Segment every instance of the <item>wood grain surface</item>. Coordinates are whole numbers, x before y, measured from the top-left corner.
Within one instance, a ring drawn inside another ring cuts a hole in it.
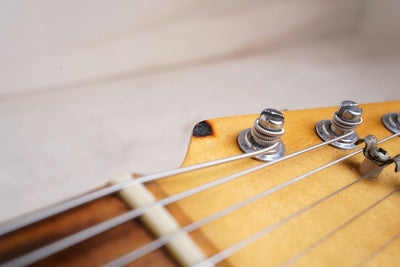
[[[386,168],[377,181],[365,180],[345,190],[284,225],[231,257],[223,263],[236,266],[277,266],[313,244],[355,216],[400,185],[399,174],[395,173],[393,165]],[[225,249],[245,238],[285,218],[361,177],[358,168],[363,158],[361,153],[253,203],[201,228],[206,238],[219,250]],[[352,152],[327,146],[277,164],[177,202],[176,204],[192,221],[196,221],[314,169]],[[298,266],[352,266],[360,262],[394,236],[399,233],[400,216],[394,210],[400,200],[398,192],[344,228],[300,259]],[[247,115],[206,121],[211,125],[213,134],[205,137],[193,137],[184,166],[242,153],[237,145],[237,136],[240,131],[251,126],[257,116]],[[286,132],[282,139],[289,154],[322,142],[315,132],[315,124],[322,119],[329,119],[337,108],[322,108],[320,109],[284,112],[286,119],[285,127]],[[169,196],[260,164],[257,160],[245,159],[245,160],[160,180],[156,182]],[[361,137],[372,134],[380,140],[392,134],[382,125],[381,118],[385,113],[399,111],[400,101],[376,104],[366,104],[359,106],[364,109],[364,123],[356,129]],[[393,156],[400,153],[400,142],[398,136],[380,145]],[[398,255],[384,251],[388,253],[384,261],[385,265],[394,265],[399,259]],[[382,262],[372,261],[372,266],[379,266]]]
[[[395,266],[399,259],[398,250],[398,240],[400,217],[395,211],[400,199],[397,192],[378,204],[378,201],[400,186],[399,175],[394,172],[394,166],[388,166],[377,181],[363,180],[296,217],[221,263],[220,266],[278,266],[300,253],[308,251],[294,263],[299,266],[353,266],[367,260],[368,266]],[[192,237],[208,256],[212,256],[245,238],[281,220],[353,182],[362,176],[357,170],[364,156],[360,153],[277,192],[252,203],[191,233]],[[326,146],[237,179],[169,205],[168,209],[182,226],[187,225],[219,211],[352,152]],[[25,252],[127,211],[126,207],[118,197],[112,195],[0,238],[0,262]],[[145,231],[139,222],[133,220],[39,262],[39,266],[55,265],[76,266],[88,265],[95,266],[103,264],[151,241],[153,237]],[[257,115],[240,116],[208,120],[199,126],[207,124],[212,128],[199,135],[199,128],[193,137],[183,166],[185,166],[241,153],[236,140],[238,133],[245,128],[251,127]],[[260,164],[256,159],[247,159],[175,176],[148,183],[147,187],[159,199],[163,198]],[[322,108],[321,109],[290,111],[284,112],[286,133],[282,138],[289,154],[322,142],[314,131],[317,121],[331,117],[336,108]],[[400,101],[360,105],[364,110],[364,123],[356,130],[361,137],[372,133],[380,140],[392,134],[381,123],[382,114],[398,110]],[[176,264],[163,250],[158,250],[135,262],[132,266],[171,266]],[[380,145],[392,156],[400,153],[400,138],[396,137]]]
[[[129,209],[117,195],[109,195],[98,200],[53,217],[25,228],[19,231],[0,237],[0,263],[11,259],[17,256],[53,242],[94,225],[129,211]],[[132,220],[112,229],[53,255],[34,264],[34,266],[101,266],[135,249],[140,247],[153,240],[153,236],[147,232],[139,220]],[[132,266],[176,266],[176,264],[170,256],[164,251],[160,249],[149,254],[132,264]],[[155,185],[149,184],[150,189]]]

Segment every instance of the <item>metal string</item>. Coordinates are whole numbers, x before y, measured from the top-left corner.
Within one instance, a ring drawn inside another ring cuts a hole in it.
[[[167,177],[193,171],[200,169],[209,167],[242,159],[256,156],[267,152],[270,150],[275,148],[277,146],[273,146],[261,150],[249,153],[245,153],[238,155],[203,163],[157,173],[131,180],[125,181],[121,183],[109,186],[81,196],[72,199],[27,215],[2,224],[0,224],[0,236],[4,235],[8,233],[55,215],[60,213],[97,199],[116,192],[130,185],[138,183],[144,183]],[[340,137],[344,138],[345,136]]]
[[[287,267],[292,265],[308,254],[326,241],[337,233],[339,232],[366,213],[371,210],[386,199],[388,198],[400,190],[400,186],[387,195],[377,201],[356,215],[339,226],[311,245],[307,248],[297,254],[280,266],[283,267]]]
[[[267,190],[259,194],[241,202],[211,215],[207,217],[168,234],[148,244],[109,263],[107,266],[122,266],[127,264],[133,261],[138,259],[143,256],[168,243],[174,236],[180,233],[184,232],[188,233],[197,229],[234,211],[251,203],[257,200],[269,195],[305,178],[313,174],[329,167],[340,162],[361,152],[361,149],[320,167],[300,176],[297,177],[277,186]]]
[[[32,263],[51,255],[100,233],[112,228],[122,223],[139,216],[146,212],[148,210],[158,205],[167,205],[179,200],[229,181],[258,170],[307,152],[339,140],[346,137],[348,135],[344,135],[339,137],[302,150],[276,160],[272,162],[268,162],[260,165],[235,174],[189,190],[173,196],[160,200],[153,204],[144,206],[138,209],[129,212],[94,226],[70,236],[16,258],[8,262],[3,266],[26,265]],[[394,137],[400,134],[400,133],[388,137],[378,142],[381,143]],[[349,157],[362,151],[362,149],[345,156]]]
[[[367,263],[371,261],[388,247],[395,241],[399,238],[400,238],[400,233],[397,234],[381,246],[367,257],[360,263],[357,265],[355,266],[360,267],[365,266]]]
[[[59,240],[20,256],[6,263],[5,266],[26,265],[33,263],[48,256],[52,255],[60,251],[83,241],[87,239],[137,217],[143,214],[150,209],[160,205],[167,205],[187,197],[232,180],[272,165],[307,152],[332,143],[344,138],[351,133],[333,139],[310,147],[291,154],[270,162],[264,163],[257,166],[237,173],[217,180],[194,188],[183,192],[160,200],[156,202],[139,208],[113,218],[104,222],[91,227]],[[361,152],[363,150],[359,150],[357,153]]]
[[[141,247],[111,262],[106,265],[107,267],[116,266],[122,266],[134,261],[155,250],[165,245],[178,234],[183,233],[188,233],[193,231],[234,211],[257,200],[269,195],[281,189],[305,178],[317,172],[329,167],[346,159],[362,151],[363,150],[359,150],[330,163],[320,167],[314,170],[268,190],[261,193],[244,201],[229,207],[207,217],[168,234]],[[393,137],[391,136],[378,142],[381,143]]]
[[[244,248],[270,233],[286,223],[290,221],[311,209],[316,206],[329,199],[350,187],[372,175],[387,165],[384,165],[379,168],[367,174],[351,183],[332,193],[322,198],[308,206],[274,224],[269,226],[247,238],[220,252],[193,266],[196,267],[203,267],[207,266],[214,265],[222,261]]]

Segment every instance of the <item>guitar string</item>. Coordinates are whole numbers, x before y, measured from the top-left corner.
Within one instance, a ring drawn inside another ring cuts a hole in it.
[[[178,234],[184,232],[188,233],[193,231],[232,212],[253,202],[257,200],[267,196],[284,188],[294,183],[302,180],[309,176],[329,167],[336,164],[361,152],[361,149],[329,163],[322,166],[302,175],[297,177],[277,186],[267,190],[259,194],[241,202],[211,215],[177,230],[178,231],[173,232],[147,244],[138,249],[131,252],[107,264],[107,266],[122,266],[127,264],[157,249],[166,244]]]
[[[222,164],[242,159],[256,156],[267,152],[276,147],[274,146],[262,150],[238,155],[189,166],[165,171],[134,179],[106,187],[84,195],[65,201],[54,206],[51,206],[13,220],[0,224],[0,236],[1,236],[47,218],[97,199],[116,192],[130,185],[140,183],[144,183],[171,176],[189,172],[204,168]],[[346,137],[341,135],[340,139]]]
[[[24,265],[28,265],[76,244],[112,228],[125,222],[135,218],[143,214],[150,209],[160,205],[164,206],[198,193],[232,180],[264,168],[268,167],[277,163],[332,143],[345,137],[345,135],[307,148],[288,155],[270,162],[263,163],[257,166],[217,180],[185,191],[175,195],[171,196],[133,210],[91,227],[54,242],[13,259],[6,263],[6,266]],[[393,138],[388,136],[387,140]],[[362,149],[357,151],[358,154]]]
[[[77,233],[73,235],[38,249],[27,254],[21,256],[15,259],[16,262],[23,262],[27,261],[30,262],[34,262],[38,260],[53,254],[63,249],[75,244],[99,233],[109,229],[119,224],[142,214],[150,208],[154,207],[156,205],[148,205],[143,207],[114,218],[110,220],[87,229]],[[324,143],[299,151],[295,153],[288,155],[286,158],[292,157],[305,152],[311,150],[316,147],[322,146]],[[166,205],[178,200],[173,198],[180,194],[169,197],[171,200],[167,202],[162,202],[167,199],[163,199],[155,203]],[[395,134],[384,139],[378,142],[379,143],[383,142],[392,138],[399,134]],[[249,169],[241,173],[249,173],[248,171],[259,169],[259,166]],[[275,160],[277,161],[267,163],[263,165],[269,164],[268,166],[278,162],[280,160]],[[227,176],[232,179],[237,177],[231,176]],[[115,225],[109,224],[112,223],[118,223]],[[358,153],[363,150],[358,151],[353,153]],[[281,160],[285,160],[286,157],[280,159]],[[244,174],[237,173],[240,176]],[[211,183],[218,182],[218,180]],[[196,189],[202,188],[201,186]],[[217,185],[211,185],[213,187]],[[223,178],[219,180],[226,179]],[[189,190],[184,193],[192,190]]]
[[[245,239],[244,239],[222,251],[216,254],[193,266],[194,267],[200,267],[211,266],[216,264],[224,260],[263,237],[275,230],[286,223],[292,220],[311,209],[336,195],[357,183],[363,180],[377,172],[387,165],[384,165],[379,168],[369,173],[347,185],[332,193],[322,198],[308,206],[285,218],[272,225],[269,226]]]
[[[342,224],[321,238],[305,249],[297,254],[281,265],[281,267],[286,267],[291,266],[297,262],[302,258],[313,251],[315,249],[322,244],[349,225],[381,203],[386,199],[388,198],[400,190],[400,186],[387,195],[377,201],[359,213]]]
[[[124,214],[87,229],[65,238],[33,251],[16,258],[6,263],[5,266],[22,265],[26,265],[37,261],[53,254],[57,253],[57,252],[73,245],[122,223],[143,214],[144,212],[158,204],[159,205],[167,205],[171,203],[196,193],[206,190],[208,186],[212,187],[260,169],[301,154],[336,141],[337,138],[331,140],[302,150],[281,158],[272,162],[265,163],[260,165],[210,183],[181,193],[161,200],[152,205],[148,205]],[[400,133],[388,137],[378,142],[381,143],[386,141],[400,134]],[[363,150],[360,150],[353,153],[358,153]],[[195,190],[199,192],[196,192],[191,190]],[[344,139],[344,136],[340,137]],[[191,192],[191,194],[186,193]]]
[[[381,253],[395,241],[399,238],[400,238],[400,232],[394,236],[372,253],[368,256],[361,262],[357,265],[356,266],[356,267],[360,267],[364,266],[375,258]]]

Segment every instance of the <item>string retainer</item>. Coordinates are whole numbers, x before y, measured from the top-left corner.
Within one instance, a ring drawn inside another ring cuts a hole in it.
[[[283,127],[284,123],[284,115],[276,109],[269,108],[262,111],[259,118],[256,119],[252,128],[245,129],[238,135],[238,144],[243,151],[248,153],[268,148],[271,148],[266,153],[255,156],[256,159],[267,162],[284,156],[285,152],[285,146],[280,137],[286,132]]]
[[[352,132],[354,132],[349,136],[331,144],[333,146],[342,149],[353,149],[357,147],[356,142],[359,138],[355,130],[364,121],[361,117],[363,114],[363,109],[359,108],[357,103],[353,101],[346,100],[341,103],[338,110],[334,113],[333,117],[329,120],[323,120],[317,123],[316,127],[316,131],[320,138],[325,141],[328,141],[346,134]]]
[[[382,166],[392,163],[396,164],[395,172],[400,171],[400,154],[392,158],[390,156],[388,152],[382,148],[377,147],[378,142],[376,137],[373,135],[369,135],[364,138],[357,141],[356,144],[359,144],[363,142],[366,144],[363,150],[363,153],[365,157],[360,165],[359,170],[362,175],[364,175],[375,172],[368,177],[371,180],[376,180],[379,176],[383,170]]]
[[[392,132],[395,133],[399,133],[400,131],[400,112],[398,113],[389,113],[385,114],[382,118],[382,121],[386,128]]]

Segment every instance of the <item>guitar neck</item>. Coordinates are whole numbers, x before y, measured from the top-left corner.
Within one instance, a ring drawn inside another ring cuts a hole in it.
[[[0,263],[4,262],[43,246],[69,236],[77,232],[82,231],[92,226],[116,217],[129,211],[130,209],[122,199],[116,194],[111,194],[84,205],[78,207],[55,216],[10,234],[0,237]],[[154,235],[147,230],[140,220],[136,219],[122,224],[117,227],[112,229],[44,259],[34,264],[33,266],[101,266],[113,260],[118,257],[138,248],[155,239]],[[151,253],[134,262],[133,266],[176,266],[177,264],[171,256],[163,249],[159,249]],[[150,190],[161,197],[166,195],[155,183],[150,182],[147,185]]]

